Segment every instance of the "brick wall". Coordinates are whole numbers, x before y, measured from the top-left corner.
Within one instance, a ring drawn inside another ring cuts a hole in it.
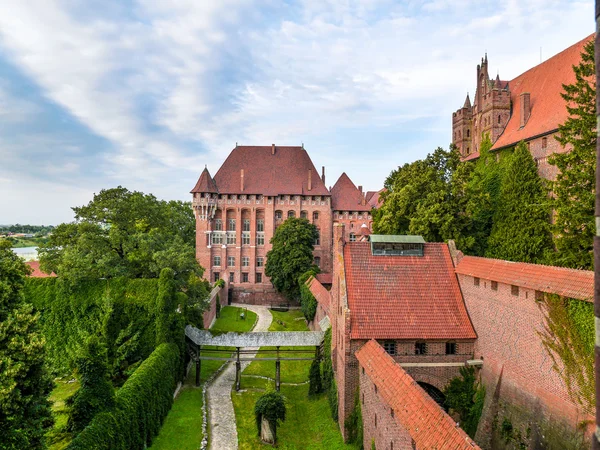
[[[386,450],[413,449],[411,437],[407,430],[400,425],[392,415],[392,409],[376,390],[373,382],[366,373],[360,370],[359,380],[360,384],[359,398],[361,405],[363,420],[363,440],[365,449],[371,449],[371,443],[374,438],[377,450]]]
[[[224,301],[226,305],[226,301],[227,291],[223,288],[215,287],[211,292],[209,299],[209,308],[204,312],[203,317],[203,325],[204,329],[209,329],[213,323],[216,319],[217,297],[222,305]],[[226,298],[223,301],[223,296]]]
[[[473,277],[459,274],[458,278],[468,311],[478,336],[475,346],[475,358],[484,359],[481,377],[487,389],[486,402],[483,419],[478,431],[478,436],[490,436],[492,424],[498,404],[507,403],[537,416],[527,420],[543,420],[563,422],[573,428],[588,416],[569,397],[565,384],[553,368],[552,360],[543,346],[539,334],[544,325],[542,304],[535,300],[535,291],[521,287],[514,296],[510,284],[497,283],[497,290],[492,289],[491,280],[480,279],[477,287]]]

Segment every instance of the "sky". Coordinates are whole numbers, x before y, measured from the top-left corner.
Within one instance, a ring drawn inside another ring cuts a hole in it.
[[[594,32],[594,1],[522,0],[489,1],[479,0],[309,0],[299,1],[263,0],[1,0],[0,5],[0,223],[56,224],[73,220],[72,206],[86,205],[99,190],[120,185],[168,199],[192,200],[189,192],[206,164],[213,175],[235,145],[304,145],[317,168],[326,165],[327,183],[331,186],[343,171],[366,190],[378,190],[391,169],[425,156],[439,146],[447,148],[451,140],[451,116],[475,90],[476,66],[487,51],[490,75],[509,80],[550,57]]]

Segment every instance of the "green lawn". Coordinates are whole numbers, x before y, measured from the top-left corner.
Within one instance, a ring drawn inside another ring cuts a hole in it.
[[[344,444],[338,425],[331,417],[328,400],[325,393],[313,399],[308,399],[308,383],[298,386],[290,386],[282,385],[281,390],[287,401],[287,419],[278,430],[278,448],[287,450],[320,449],[355,449],[354,446]],[[258,375],[275,378],[275,362],[252,362],[243,373],[242,391],[238,393],[232,390],[232,398],[236,414],[239,450],[269,448],[273,447],[261,444],[257,434],[254,413],[255,402],[266,389],[267,384],[274,386],[273,382],[264,379],[246,376],[250,375]],[[280,312],[272,311],[273,321],[269,331],[308,331],[302,312],[293,310],[288,312]],[[311,361],[281,361],[281,382],[303,383],[307,381]],[[307,353],[297,355],[307,357]],[[285,326],[278,322],[283,322]]]
[[[55,421],[53,428],[47,434],[47,442],[51,450],[59,450],[65,448],[71,440],[71,436],[64,430],[66,426],[68,416],[65,405],[65,400],[76,392],[79,387],[79,382],[68,383],[67,380],[56,380],[56,386],[49,399],[53,402],[52,409]]]
[[[170,449],[179,450],[193,450],[199,448],[202,438],[202,386],[195,387],[195,367],[192,367],[184,385],[167,416],[159,434],[152,443],[151,450],[166,450]],[[240,320],[241,308],[226,306],[221,309],[220,318],[216,320],[211,330],[219,332],[235,331],[240,332],[246,332],[252,329],[258,316],[252,311],[245,311],[246,320]],[[203,383],[217,370],[223,365],[225,361],[201,361],[201,379]],[[226,347],[212,347],[223,351],[216,353],[210,353],[210,356],[219,357],[230,357],[234,349]]]

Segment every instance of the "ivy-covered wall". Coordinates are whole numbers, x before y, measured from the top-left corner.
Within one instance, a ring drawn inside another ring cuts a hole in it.
[[[86,282],[73,286],[57,278],[28,278],[24,290],[26,301],[32,304],[41,313],[40,324],[47,343],[47,357],[50,367],[55,374],[61,375],[71,373],[74,359],[82,343],[88,335],[94,335],[102,337],[108,348],[108,355],[116,382],[120,378],[124,380],[155,348],[155,309],[159,280],[155,279],[117,279]]]

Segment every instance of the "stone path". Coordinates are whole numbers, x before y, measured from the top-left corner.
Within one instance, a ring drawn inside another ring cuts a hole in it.
[[[235,363],[231,361],[214,381],[210,385],[207,391],[210,434],[210,442],[209,449],[214,450],[236,450],[238,447],[238,441],[234,408],[231,398],[231,392],[235,379]],[[267,307],[252,305],[233,304],[232,306],[242,307],[254,312],[258,315],[258,319],[253,331],[268,331],[273,318]],[[241,364],[242,371],[251,363],[244,360]],[[258,350],[258,348],[250,347],[245,350]],[[253,357],[255,355],[246,355],[249,357]]]

